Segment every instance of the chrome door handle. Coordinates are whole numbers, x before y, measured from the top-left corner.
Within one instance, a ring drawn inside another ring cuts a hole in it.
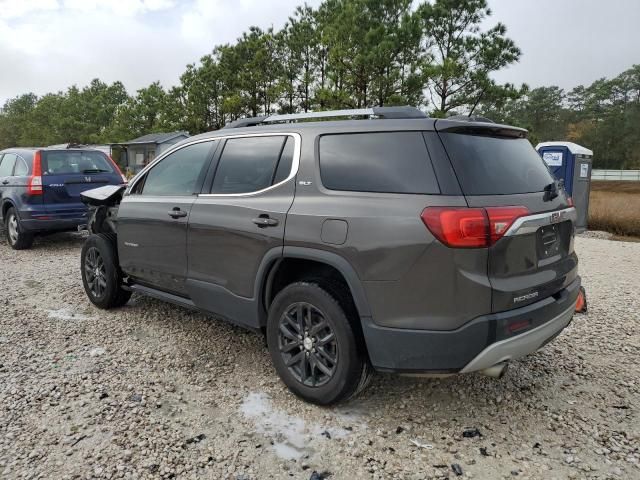
[[[185,217],[188,215],[188,212],[180,210],[177,206],[174,209],[168,212],[168,215],[175,219]]]
[[[262,216],[257,218],[252,219],[252,222],[258,226],[258,227],[263,228],[273,226],[277,226],[280,222],[276,219],[265,216],[265,217]]]

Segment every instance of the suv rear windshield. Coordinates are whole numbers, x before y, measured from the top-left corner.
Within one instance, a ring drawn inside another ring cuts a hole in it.
[[[44,174],[52,175],[73,174],[114,173],[113,167],[104,153],[97,151],[47,151],[42,153],[43,163],[42,168]]]
[[[321,181],[325,187],[332,190],[389,193],[426,194],[439,194],[440,192],[425,142],[421,132],[373,132],[367,133],[325,135],[321,137],[319,147]]]
[[[545,186],[553,182],[553,178],[541,158],[527,139],[517,138],[494,137],[453,133],[439,133],[442,139],[462,188],[464,195],[488,195],[534,193],[543,191]]]

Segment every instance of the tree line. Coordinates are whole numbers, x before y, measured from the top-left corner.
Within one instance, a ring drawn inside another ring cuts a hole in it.
[[[158,81],[130,95],[120,81],[109,85],[95,78],[88,86],[37,96],[30,92],[7,101],[0,111],[0,148],[19,145],[45,145],[68,142],[105,143],[124,141],[152,132],[182,130],[195,134],[220,128],[231,121],[248,116],[374,106],[412,105],[421,107],[434,117],[444,117],[454,114],[476,113],[530,129],[533,140],[569,139],[592,147],[596,152],[596,165],[626,167],[640,164],[635,148],[640,142],[637,130],[639,67],[635,67],[612,80],[601,80],[588,87],[578,87],[567,93],[555,86],[530,90],[526,85],[497,84],[490,74],[519,60],[521,53],[501,23],[486,28],[491,12],[485,0],[434,0],[414,4],[413,0],[325,0],[317,9],[306,5],[297,7],[281,30],[251,27],[233,43],[216,46],[210,54],[187,66],[177,86],[165,89]]]

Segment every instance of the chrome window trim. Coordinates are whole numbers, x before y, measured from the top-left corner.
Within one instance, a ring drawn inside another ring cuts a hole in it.
[[[129,195],[136,185],[145,174],[158,163],[171,154],[185,147],[200,143],[237,138],[276,136],[290,136],[294,138],[294,153],[291,170],[287,178],[276,184],[270,186],[264,189],[253,192],[228,194],[197,194],[198,197],[240,197],[251,196],[263,193],[281,185],[289,181],[296,176],[299,168],[301,145],[301,138],[300,134],[292,132],[267,132],[263,133],[231,134],[199,139],[171,148],[156,158],[136,175],[131,181],[124,194]]]
[[[575,207],[570,207],[565,209],[525,216],[518,218],[505,233],[504,236],[523,235],[533,233],[540,227],[568,220],[570,220],[575,223],[577,219],[577,213]],[[554,220],[553,217],[557,215],[558,218]]]
[[[211,142],[217,139],[217,137],[210,137],[212,138],[201,139],[195,140],[187,143],[174,146],[155,158],[153,161],[146,166],[131,179],[126,190],[125,191],[124,195],[129,195],[131,192],[146,173],[158,163],[171,154],[183,148],[200,143]]]
[[[291,169],[289,175],[283,180],[266,188],[252,192],[241,193],[221,194],[212,193],[204,194],[198,194],[198,197],[209,198],[242,197],[246,197],[258,195],[276,188],[292,179],[296,176],[299,169],[301,145],[301,137],[298,133],[286,132],[272,132],[268,133],[243,134],[233,135],[227,135],[223,137],[216,137],[225,139],[234,138],[259,137],[276,136],[290,136],[294,138],[294,152]]]

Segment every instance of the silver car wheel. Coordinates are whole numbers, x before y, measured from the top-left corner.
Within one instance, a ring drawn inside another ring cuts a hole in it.
[[[10,241],[12,245],[17,243],[19,237],[18,226],[18,222],[17,218],[15,214],[11,214],[8,220],[8,229]]]

